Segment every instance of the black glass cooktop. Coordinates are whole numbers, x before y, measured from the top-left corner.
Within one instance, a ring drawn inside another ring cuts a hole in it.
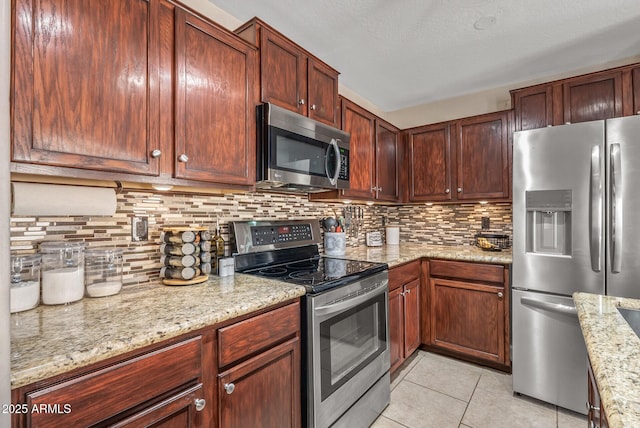
[[[315,257],[312,258],[247,270],[242,273],[266,277],[305,286],[309,293],[318,293],[322,291],[356,281],[361,278],[387,269],[387,264],[327,257]]]

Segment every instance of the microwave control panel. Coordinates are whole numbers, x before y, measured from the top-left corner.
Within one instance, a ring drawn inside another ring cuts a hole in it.
[[[287,242],[307,241],[312,239],[311,224],[294,224],[292,225],[262,226],[255,226],[251,227],[252,243],[255,246],[273,244]]]
[[[340,148],[341,158],[341,166],[338,178],[342,180],[349,180],[349,151],[346,149]]]

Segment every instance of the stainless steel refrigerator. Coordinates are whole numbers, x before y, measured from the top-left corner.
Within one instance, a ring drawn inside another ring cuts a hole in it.
[[[575,291],[635,298],[640,298],[640,182],[640,116],[603,120],[518,132],[514,134],[513,169],[512,363],[514,391],[585,414],[587,397],[587,355],[574,304],[571,297]]]

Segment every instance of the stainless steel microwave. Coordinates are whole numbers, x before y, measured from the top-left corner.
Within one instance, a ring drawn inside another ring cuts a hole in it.
[[[343,189],[349,187],[349,146],[350,134],[269,103],[265,103],[257,106],[257,161],[256,188],[283,192],[306,193],[325,191],[331,189]]]

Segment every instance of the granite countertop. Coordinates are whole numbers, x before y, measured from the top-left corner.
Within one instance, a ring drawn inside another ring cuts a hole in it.
[[[408,243],[399,245],[385,245],[378,247],[369,247],[363,246],[346,248],[346,253],[343,258],[385,263],[391,268],[398,265],[423,257],[427,258],[502,264],[512,264],[512,255],[511,250],[495,251],[485,251],[472,246],[455,246],[433,245]]]
[[[230,277],[221,278],[213,276],[208,282],[196,285],[171,287],[158,284],[128,286],[118,295],[100,298],[87,298],[69,305],[55,306],[41,305],[34,309],[11,315],[11,386],[16,388],[88,365],[152,344],[305,295],[305,287],[247,275],[237,274]],[[444,246],[416,244],[411,243],[378,247],[348,247],[344,258],[386,263],[392,267],[423,257],[491,263],[511,264],[511,251],[488,252],[469,246]]]
[[[640,300],[583,293],[574,293],[573,297],[577,310],[589,357],[608,422],[610,427],[640,427],[640,340],[618,311],[617,307],[640,309]]]
[[[305,295],[304,287],[273,280],[246,275],[237,274],[229,277],[212,277],[208,282],[187,286],[169,286],[153,284],[124,287],[120,294],[101,298],[85,298],[80,301],[60,306],[49,306],[41,305],[34,309],[11,315],[11,388],[15,388],[97,362],[152,344]]]

